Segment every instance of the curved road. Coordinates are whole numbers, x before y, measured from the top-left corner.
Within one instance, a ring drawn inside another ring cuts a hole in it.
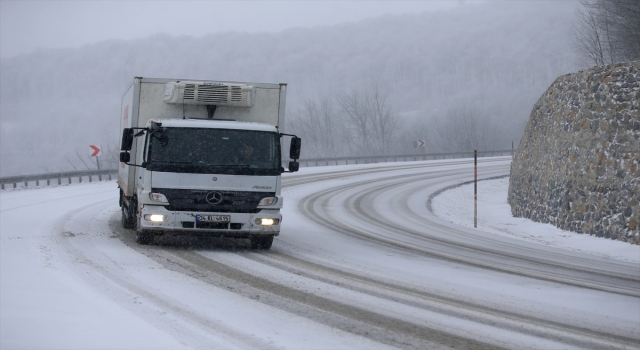
[[[83,301],[75,312],[77,320],[93,320],[96,314],[114,312],[107,325],[124,339],[120,343],[110,338],[104,341],[112,347],[215,348],[387,348],[417,349],[434,348],[539,348],[613,349],[640,348],[640,267],[635,264],[575,253],[459,227],[437,218],[428,210],[429,198],[442,189],[473,179],[472,160],[453,160],[316,168],[283,177],[285,201],[283,229],[270,251],[251,251],[246,241],[162,237],[152,246],[135,245],[132,231],[121,228],[114,182],[0,193],[1,273],[2,347],[40,344],[23,331],[24,327],[59,322],[55,313],[43,313],[36,319],[16,316],[24,305],[43,303],[42,297],[20,294],[31,288],[61,289],[50,297],[57,303],[69,302],[62,295],[78,294]],[[479,161],[479,177],[486,178],[509,175],[510,158],[486,158]],[[83,324],[73,324],[73,329],[85,327],[94,338],[109,332]],[[51,337],[61,347],[73,347],[67,338]],[[60,322],[53,326],[57,332],[68,332],[71,328]],[[125,320],[121,330],[112,324],[121,318]],[[34,212],[44,216],[34,221]]]

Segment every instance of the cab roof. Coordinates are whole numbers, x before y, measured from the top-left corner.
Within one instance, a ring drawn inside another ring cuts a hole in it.
[[[275,126],[263,123],[251,122],[245,122],[225,120],[219,120],[211,119],[213,120],[201,119],[151,119],[148,123],[154,122],[161,123],[163,127],[174,127],[197,128],[233,129],[257,131],[276,132],[278,131]]]

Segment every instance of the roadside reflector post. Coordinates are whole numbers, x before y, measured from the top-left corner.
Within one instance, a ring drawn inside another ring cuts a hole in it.
[[[474,150],[474,228],[477,228],[477,150]]]

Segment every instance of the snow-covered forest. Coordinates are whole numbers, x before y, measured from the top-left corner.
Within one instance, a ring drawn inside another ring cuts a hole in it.
[[[577,1],[530,1],[466,4],[447,10],[417,14],[391,15],[335,26],[291,29],[276,33],[242,34],[242,22],[226,33],[175,37],[165,34],[129,41],[109,40],[75,49],[44,49],[0,61],[0,176],[82,169],[93,166],[88,160],[91,143],[116,152],[119,135],[119,112],[121,96],[134,76],[288,83],[286,130],[303,137],[303,158],[326,156],[474,150],[507,149],[519,141],[533,104],[558,76],[581,68],[570,46]],[[426,149],[416,150],[412,142],[419,139],[427,140]],[[187,18],[170,25],[188,25]]]

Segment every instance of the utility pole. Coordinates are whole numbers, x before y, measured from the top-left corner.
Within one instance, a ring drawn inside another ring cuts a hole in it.
[[[474,228],[477,228],[477,150],[474,150]]]

